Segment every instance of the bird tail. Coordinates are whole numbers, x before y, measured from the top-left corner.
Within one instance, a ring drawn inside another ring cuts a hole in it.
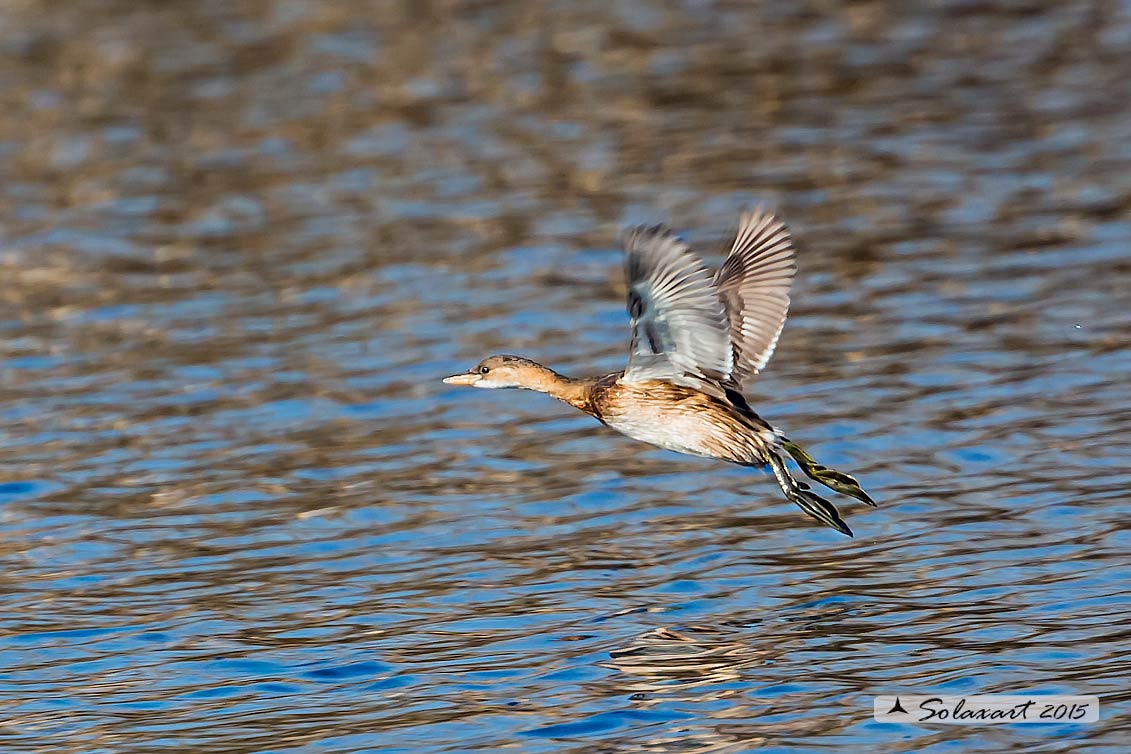
[[[822,523],[851,537],[852,531],[840,516],[838,511],[833,504],[810,491],[808,484],[795,480],[786,467],[784,459],[774,450],[768,450],[766,457],[775,477],[786,497],[801,508],[804,512]]]
[[[781,447],[788,452],[808,477],[835,491],[857,499],[873,507],[877,505],[873,499],[864,491],[859,483],[854,477],[827,467],[818,463],[799,446],[785,437],[779,437],[778,441]]]

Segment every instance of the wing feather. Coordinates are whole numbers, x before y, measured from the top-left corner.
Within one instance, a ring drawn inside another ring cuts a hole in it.
[[[698,386],[701,380],[723,381],[729,379],[733,363],[733,351],[730,339],[730,326],[724,306],[713,284],[711,273],[680,239],[664,226],[630,228],[623,240],[628,290],[628,306],[633,332],[628,367],[622,380],[633,382],[657,379]]]
[[[765,210],[759,208],[742,214],[737,236],[726,261],[714,276],[714,284],[723,303],[729,320],[733,367],[731,377],[740,386],[744,379],[762,370],[772,355],[787,317],[790,300],[789,294],[796,269],[793,243],[785,224]]]

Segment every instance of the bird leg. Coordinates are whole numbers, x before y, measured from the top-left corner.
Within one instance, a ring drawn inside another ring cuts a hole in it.
[[[853,497],[875,508],[876,504],[862,488],[856,479],[849,475],[835,470],[818,463],[799,446],[783,436],[779,440],[781,447],[789,453],[808,477],[837,492]]]
[[[810,491],[808,486],[795,480],[786,467],[784,459],[776,453],[771,451],[766,456],[775,477],[787,499],[799,506],[803,511],[820,522],[849,536],[853,536],[852,531],[842,519],[834,505]]]

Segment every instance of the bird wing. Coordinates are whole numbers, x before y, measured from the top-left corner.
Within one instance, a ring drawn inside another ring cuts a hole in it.
[[[730,378],[733,358],[727,314],[707,268],[671,231],[662,226],[630,228],[622,239],[626,255],[625,266],[628,285],[627,304],[632,326],[632,340],[628,366],[622,379],[630,383],[658,379],[701,388],[703,380],[722,382]]]
[[[739,229],[729,256],[714,276],[714,285],[724,305],[730,324],[730,339],[733,349],[732,379],[739,385],[748,377],[763,369],[773,353],[787,316],[790,299],[789,294],[795,271],[794,250],[788,229],[778,218],[762,209],[742,213]]]

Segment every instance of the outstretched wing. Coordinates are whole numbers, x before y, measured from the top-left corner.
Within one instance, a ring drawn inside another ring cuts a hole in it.
[[[699,379],[722,381],[730,377],[733,357],[726,312],[712,281],[711,273],[680,239],[663,226],[631,228],[623,237],[628,293],[627,303],[632,325],[632,340],[628,366],[622,379],[631,382],[660,379],[699,387]]]
[[[735,242],[726,261],[714,276],[714,284],[725,306],[730,325],[730,339],[733,349],[732,379],[740,386],[744,379],[762,370],[773,353],[787,316],[790,299],[789,294],[795,271],[794,248],[787,227],[772,214],[760,208],[743,213]]]

